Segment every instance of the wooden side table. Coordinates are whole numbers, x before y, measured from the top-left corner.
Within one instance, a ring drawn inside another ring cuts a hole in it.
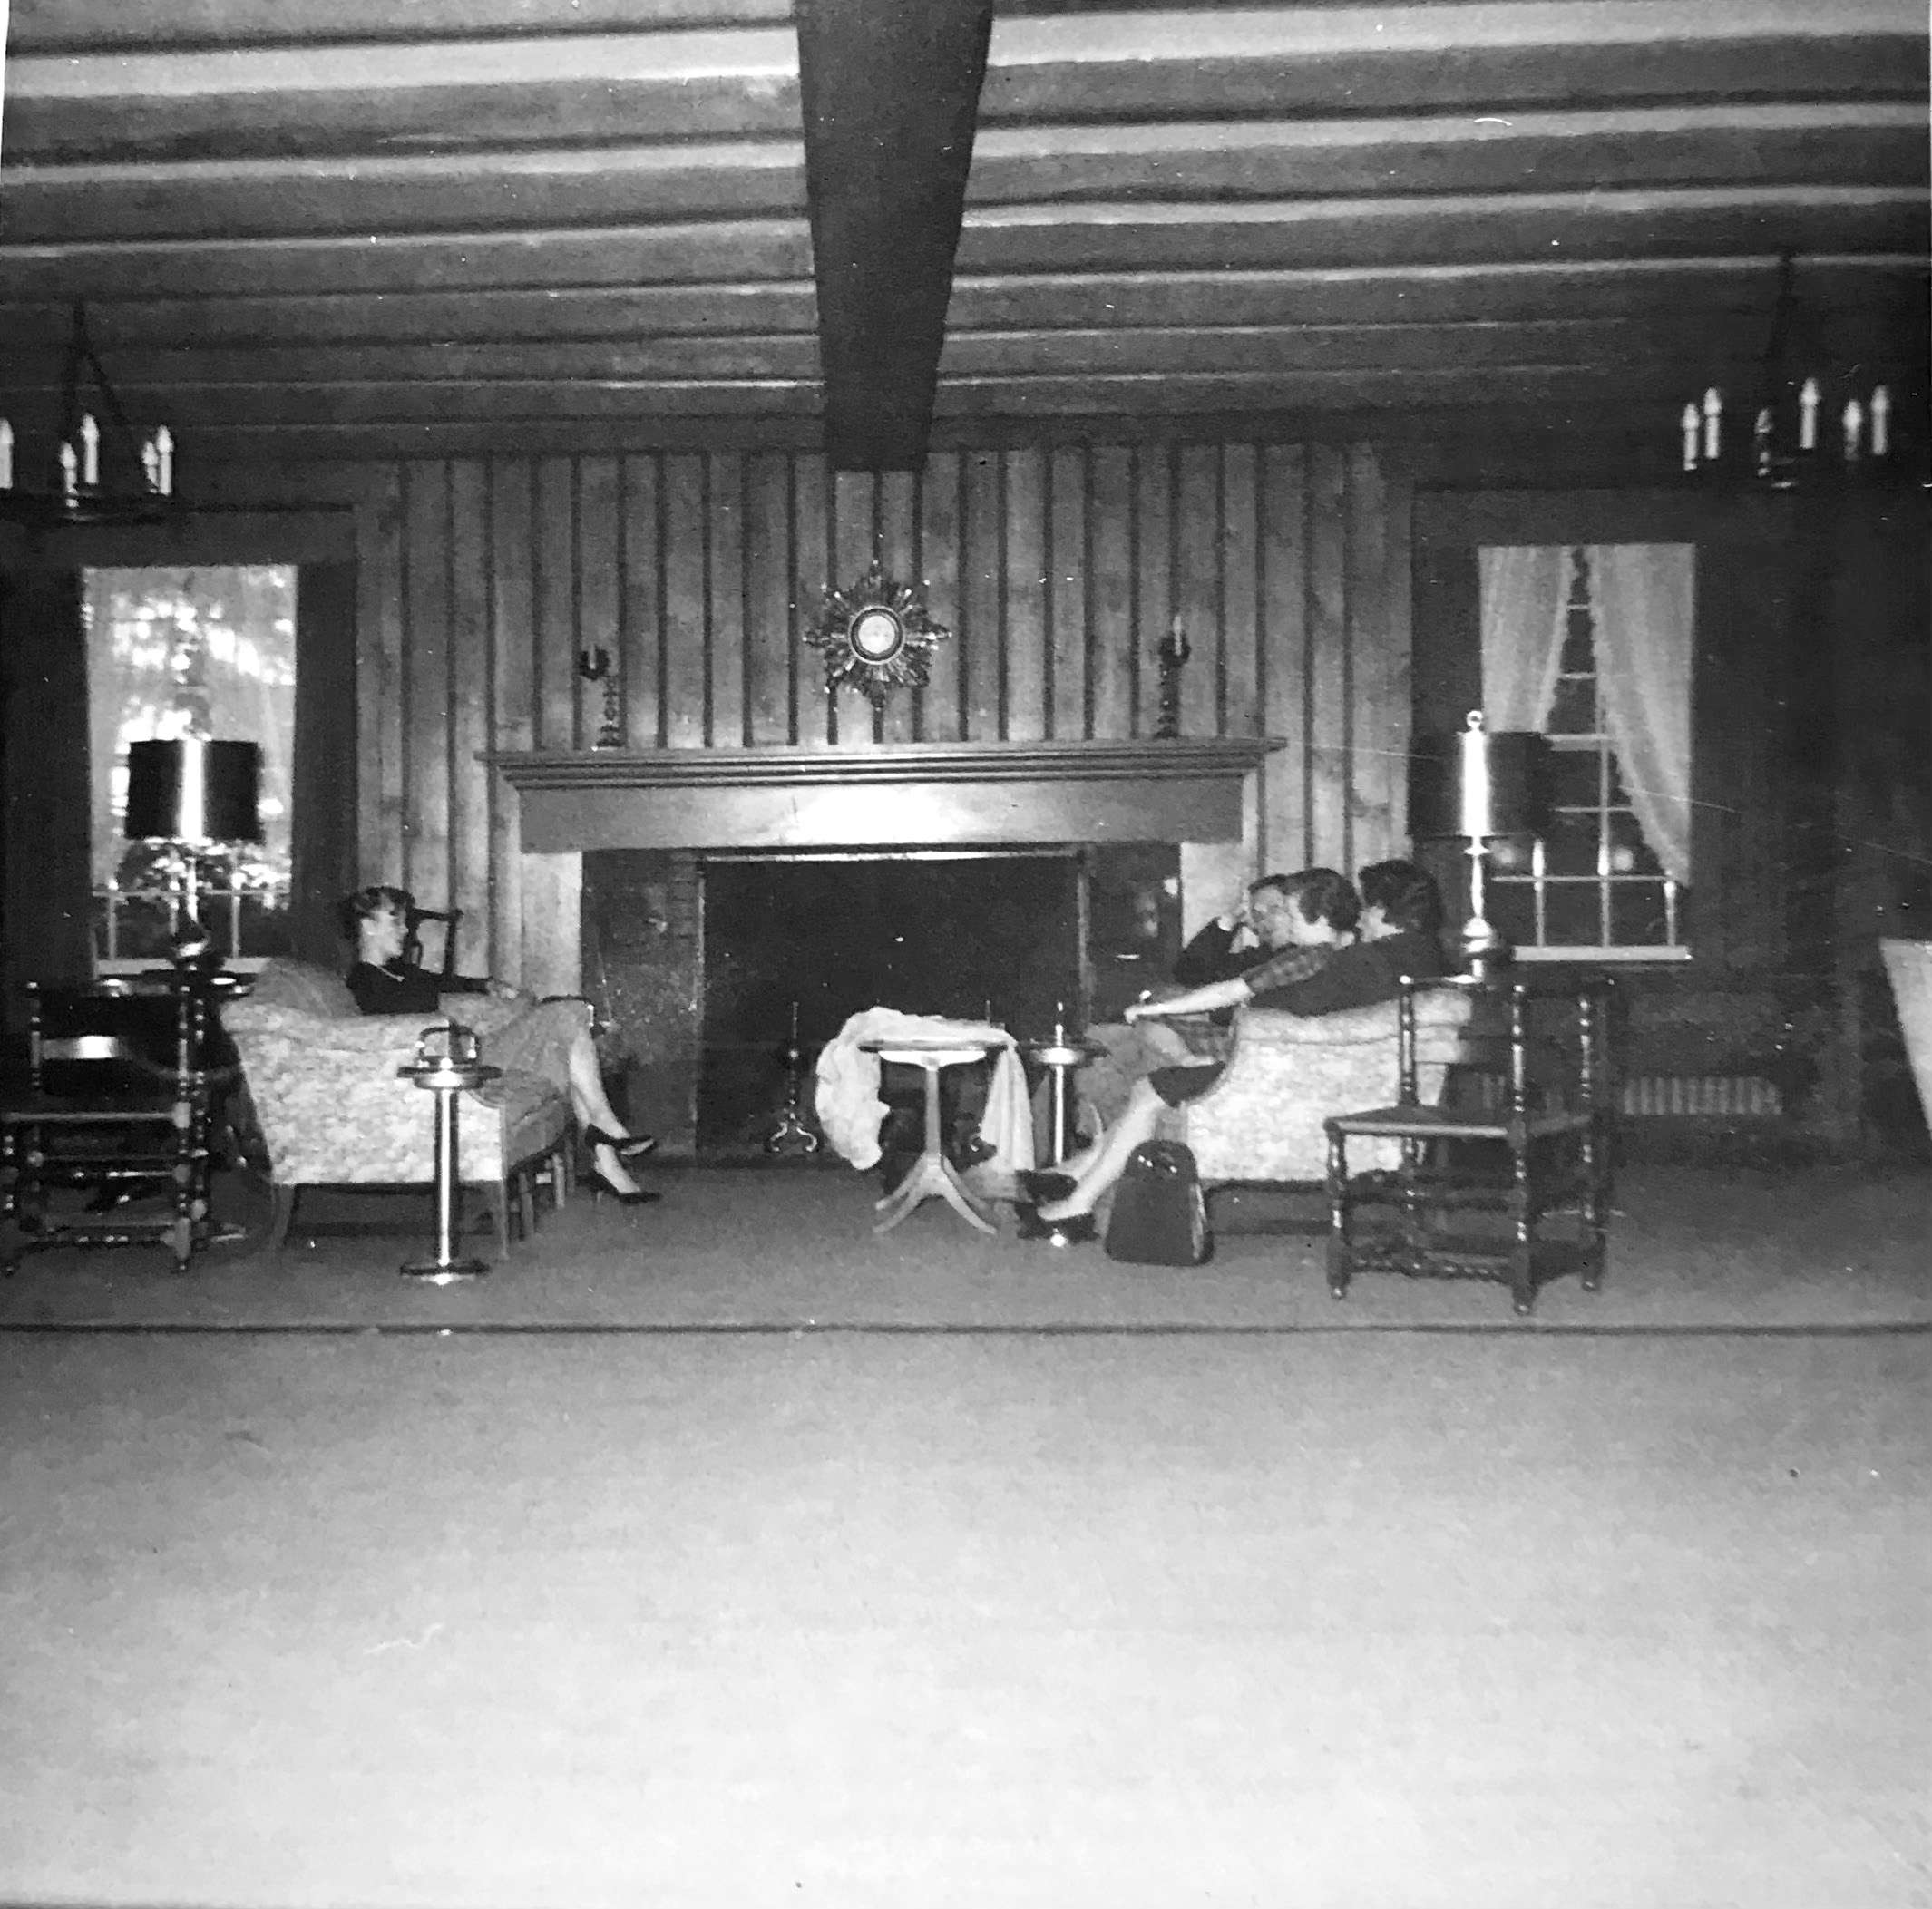
[[[1399,1005],[1400,1081],[1397,1105],[1327,1119],[1328,1284],[1339,1300],[1359,1271],[1390,1271],[1411,1277],[1467,1278],[1508,1283],[1517,1316],[1530,1313],[1539,1287],[1574,1267],[1586,1291],[1599,1290],[1605,1265],[1614,1104],[1608,979],[1592,978],[1561,989],[1520,978],[1504,981],[1460,976],[1405,986]],[[1421,1105],[1418,1096],[1414,998],[1417,988],[1464,987],[1495,1001],[1507,1014],[1508,1065],[1502,1105],[1465,1108]],[[1575,1015],[1575,1079],[1537,1101],[1529,1077],[1531,1004],[1566,998]],[[1346,1148],[1351,1138],[1391,1138],[1400,1143],[1400,1164],[1394,1172],[1349,1173]],[[1505,1221],[1506,1238],[1470,1227],[1486,1216]],[[1384,1210],[1380,1226],[1365,1229],[1362,1215],[1376,1207]],[[1548,1230],[1552,1218],[1568,1222],[1565,1235]]]
[[[983,1041],[939,1044],[883,1040],[861,1042],[862,1049],[886,1062],[915,1067],[924,1073],[924,1125],[922,1151],[896,1189],[873,1204],[883,1216],[874,1226],[875,1233],[889,1231],[928,1197],[941,1197],[972,1225],[990,1234],[998,1230],[992,1217],[966,1188],[942,1150],[940,1076],[945,1067],[985,1059],[990,1045]]]

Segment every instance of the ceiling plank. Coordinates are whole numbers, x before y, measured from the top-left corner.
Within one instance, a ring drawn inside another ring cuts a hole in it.
[[[910,469],[923,461],[991,22],[991,0],[798,0],[798,58],[825,378],[827,455],[836,469]]]

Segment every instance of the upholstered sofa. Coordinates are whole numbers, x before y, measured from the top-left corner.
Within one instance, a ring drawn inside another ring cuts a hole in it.
[[[278,959],[266,964],[249,996],[223,1005],[220,1018],[237,1050],[252,1115],[267,1158],[274,1195],[273,1245],[284,1244],[300,1189],[317,1185],[403,1185],[431,1183],[434,1175],[434,1098],[397,1073],[415,1059],[420,1033],[434,1018],[417,1015],[363,1017],[341,978],[307,963]],[[506,1070],[499,1080],[458,1096],[458,1163],[463,1184],[493,1188],[499,1254],[509,1252],[512,1200],[524,1232],[534,1225],[536,1176],[546,1171],[553,1201],[567,1193],[571,1113],[568,1096],[538,1076]],[[463,994],[445,999],[453,1017],[482,1032],[515,1011],[515,1005]]]
[[[1397,1006],[1391,1001],[1311,1018],[1248,1005],[1236,1012],[1233,1053],[1224,1073],[1206,1095],[1162,1115],[1161,1134],[1190,1146],[1203,1181],[1210,1184],[1260,1183],[1320,1183],[1326,1169],[1325,1118],[1335,1114],[1381,1107],[1396,1101],[1398,1089]],[[1473,1004],[1467,991],[1425,990],[1417,997],[1418,1092],[1426,1104],[1440,1104],[1450,1067],[1471,1058],[1469,1027]],[[1361,1146],[1359,1170],[1391,1169],[1399,1163],[1399,1143],[1376,1141]]]

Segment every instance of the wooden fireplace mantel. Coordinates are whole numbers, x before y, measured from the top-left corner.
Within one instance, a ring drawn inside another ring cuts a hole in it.
[[[553,853],[614,848],[661,849],[947,846],[1113,841],[1223,842],[1241,838],[1245,778],[1280,742],[1257,738],[1132,742],[927,743],[856,750],[785,748],[493,753],[483,756],[518,793],[524,850]]]

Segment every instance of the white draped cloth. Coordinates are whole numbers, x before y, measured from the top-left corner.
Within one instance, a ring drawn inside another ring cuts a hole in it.
[[[1675,544],[1585,546],[1590,579],[1600,716],[1643,834],[1667,874],[1687,885],[1691,871],[1691,689],[1694,598],[1694,546]],[[1566,640],[1569,546],[1492,547],[1479,550],[1483,699],[1487,726],[1492,733],[1547,730]]]
[[[815,1112],[829,1146],[860,1170],[871,1168],[881,1158],[880,1131],[888,1108],[879,1096],[881,1063],[877,1055],[864,1051],[864,1042],[981,1045],[992,1052],[991,1076],[979,1135],[993,1151],[988,1165],[995,1171],[1017,1173],[1032,1169],[1035,1160],[1032,1118],[1023,1070],[1011,1033],[989,1022],[952,1019],[874,1008],[850,1017],[839,1032],[821,1051],[815,1068]]]

